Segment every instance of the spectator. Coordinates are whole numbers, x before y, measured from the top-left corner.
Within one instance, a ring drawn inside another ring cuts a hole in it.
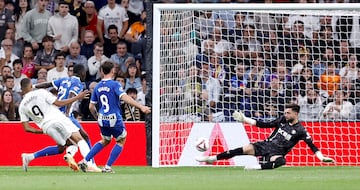
[[[213,31],[212,38],[214,41],[214,49],[215,53],[216,53],[221,56],[228,56],[230,51],[234,48],[232,43],[229,42],[229,41],[222,38],[222,32],[221,28],[217,27],[215,27]]]
[[[44,68],[40,68],[42,69],[39,69],[37,73],[37,77],[32,79],[32,84],[38,84],[43,82],[47,82],[47,73],[48,71]]]
[[[126,66],[126,61],[129,57],[133,57],[134,56],[130,53],[128,51],[126,43],[121,41],[117,45],[117,49],[116,54],[111,55],[110,59],[116,63],[120,65],[120,72],[122,73],[126,73],[128,66],[127,64]]]
[[[81,41],[83,43],[85,39],[85,31],[87,31],[88,30],[93,32],[92,34],[94,35],[94,39],[98,37],[97,28],[97,21],[98,23],[96,8],[95,10],[95,5],[93,1],[86,1],[84,5],[85,11],[85,16],[80,18],[79,23],[80,27]]]
[[[315,89],[310,89],[306,90],[305,96],[299,100],[299,105],[301,109],[300,108],[299,119],[302,121],[318,121],[320,117],[323,110],[322,102],[321,98],[318,93]]]
[[[340,90],[336,90],[334,93],[334,101],[327,104],[322,114],[321,120],[322,119],[330,120],[334,120],[349,119],[350,118],[351,110],[352,112],[354,106],[351,102],[344,100],[344,98],[346,95],[344,91]]]
[[[98,42],[94,46],[94,56],[93,56],[88,59],[88,63],[89,73],[87,81],[90,82],[92,82],[100,78],[100,74],[99,69],[101,64],[108,60],[108,58],[104,55],[103,54],[104,48],[102,44]]]
[[[0,0],[0,10],[2,17],[1,15],[0,22],[1,20],[0,29],[0,40],[2,41],[4,38],[6,31],[8,28],[15,29],[15,22],[12,15],[12,11],[5,8],[5,0]]]
[[[95,37],[93,31],[89,30],[86,30],[84,34],[84,40],[82,44],[81,45],[80,55],[83,55],[88,59],[92,56],[94,55],[94,51]]]
[[[350,49],[350,46],[348,41],[346,40],[342,40],[339,42],[339,46],[340,45],[338,49],[339,49],[335,57],[336,61],[338,62],[340,67],[345,67],[348,62],[350,58],[351,55],[354,54],[353,51],[354,53],[353,49]]]
[[[334,62],[329,62],[328,64],[327,71],[326,71],[320,76],[320,80],[317,83],[317,85],[320,90],[320,96],[325,97],[329,97],[333,95],[334,91],[336,91],[339,87],[340,81],[341,83],[341,79],[340,75],[336,74],[335,69],[336,71],[336,67]]]
[[[140,89],[142,88],[140,76],[140,72],[135,63],[129,65],[126,74],[126,82],[125,86],[124,91],[128,91],[126,90],[130,88]]]
[[[68,71],[66,67],[65,66],[65,56],[66,54],[62,52],[59,52],[55,57],[55,66],[54,68],[49,70],[47,76],[47,81],[51,81],[59,79],[59,78],[68,77]]]
[[[124,37],[130,46],[129,50],[135,48],[136,45],[133,46],[132,44],[142,42],[140,41],[144,38],[146,30],[146,10],[141,11],[140,20],[135,22],[132,24],[130,26]],[[140,52],[142,51],[137,50],[136,53]],[[128,20],[131,21],[131,19]]]
[[[65,65],[66,66],[71,63],[74,65],[79,64],[83,64],[86,69],[86,71],[88,71],[87,58],[83,55],[80,54],[80,45],[79,43],[75,41],[70,43],[70,51],[69,49],[70,54],[66,56]]]
[[[9,39],[13,42],[12,53],[19,57],[22,57],[23,49],[23,44],[24,46],[23,42],[16,41],[15,38],[15,34],[14,29],[9,28],[9,29],[6,30],[5,39]]]
[[[37,71],[42,68],[49,70],[55,67],[54,62],[55,55],[59,52],[58,51],[54,49],[54,43],[53,38],[49,36],[45,36],[42,41],[42,46],[43,44],[44,49],[37,51],[35,61],[35,67]]]
[[[278,90],[281,95],[286,96],[284,97],[288,100],[292,98],[297,97],[298,93],[298,85],[293,80],[294,77],[292,75],[286,67],[281,66],[277,66],[276,71],[271,77],[272,77],[276,76],[279,80],[279,88]],[[266,81],[270,81],[269,79]]]
[[[20,93],[14,91],[14,87],[15,85],[14,81],[14,77],[10,75],[11,76],[7,76],[4,80],[4,90],[8,90],[12,92],[13,98],[13,99],[15,106],[19,106],[20,103],[22,98],[20,94]]]
[[[127,12],[129,19],[129,25],[132,25],[134,22],[141,21],[142,14],[144,10],[144,1],[142,0],[130,0],[128,4]]]
[[[23,25],[24,18],[26,13],[31,10],[30,3],[31,0],[16,0],[17,4],[17,5],[15,8],[14,14],[15,20],[15,40],[16,40],[15,44],[20,44],[19,48],[20,47],[23,47],[24,43],[24,39],[22,35]]]
[[[244,27],[243,34],[242,38],[237,40],[236,41],[235,43],[237,47],[236,56],[242,58],[254,57],[250,53],[262,51],[261,50],[261,44],[259,40],[257,40],[257,35],[255,29],[256,28],[252,25],[245,25]]]
[[[3,54],[0,54],[0,67],[7,65],[13,70],[13,61],[17,59],[19,59],[19,57],[12,53],[13,43],[13,41],[9,39],[4,39],[1,43],[1,45],[4,51],[3,50]]]
[[[142,114],[139,108],[137,108],[126,103],[124,103],[123,105],[122,103],[123,109],[123,113],[124,121],[141,121],[144,119]],[[137,89],[133,88],[128,88],[125,93],[135,100],[137,99],[137,93],[138,93]]]
[[[85,13],[84,3],[82,3],[82,0],[71,0],[68,5],[69,7],[69,13],[77,18],[79,24],[82,18],[86,17],[86,11]],[[71,3],[72,1],[72,5]]]
[[[126,76],[124,75],[119,75],[117,74],[114,79],[116,81],[120,83],[124,90],[126,83]]]
[[[252,93],[250,104],[251,104],[253,112],[253,116],[266,121],[270,121],[277,117],[279,117],[282,112],[283,112],[284,108],[284,104],[287,103],[283,94],[280,94],[280,81],[277,76],[273,76],[270,80],[270,84],[269,88],[261,89]]]
[[[210,73],[210,68],[209,64],[204,62],[202,65],[201,72],[200,77],[201,75],[201,91],[200,98],[202,101],[202,116],[203,120],[208,121],[212,121],[213,117],[213,113],[215,113],[216,105],[220,100],[220,96],[222,87],[221,86],[219,81],[211,76]]]
[[[25,78],[29,78],[26,75],[21,73],[21,72],[23,69],[23,63],[21,59],[15,59],[13,63],[13,71],[14,83],[14,87],[13,91],[20,93],[21,93],[21,88],[20,81]]]
[[[201,68],[202,62],[208,62],[210,57],[211,53],[214,52],[214,41],[211,39],[205,39],[207,40],[203,40],[201,44],[201,53],[197,55],[196,56],[196,64],[198,68]]]
[[[212,52],[210,56],[209,62],[210,66],[210,75],[214,78],[218,80],[219,80],[221,86],[223,86],[228,83],[230,77],[229,76],[229,68],[225,66],[226,65],[222,63],[222,56],[220,56],[214,52]]]
[[[194,21],[198,24],[195,25],[200,27],[197,30],[199,31],[200,35],[199,37],[202,39],[206,39],[210,38],[211,33],[213,33],[214,24],[214,20],[212,17],[212,11],[210,10],[200,11],[198,18]]]
[[[67,66],[68,73],[67,73],[69,77],[73,76],[74,74],[74,70],[73,69],[74,65],[71,64]]]
[[[127,14],[126,9],[115,3],[115,0],[108,0],[108,4],[101,8],[99,12],[98,17],[97,30],[99,39],[102,44],[104,43],[104,37],[109,39],[108,31],[108,27],[113,24],[117,27],[119,32],[118,37],[121,39],[123,39],[126,32],[128,28],[128,18]],[[104,34],[103,30],[107,32]]]
[[[314,78],[312,73],[312,69],[308,67],[304,67],[301,73],[301,75],[299,81],[299,92],[300,96],[304,97],[308,89],[315,89],[316,85],[315,81],[314,83]]]
[[[23,67],[21,73],[25,74],[28,78],[33,78],[35,76],[36,66],[34,58],[33,50],[31,44],[26,44],[24,47],[23,57],[22,59]]]
[[[0,84],[3,88],[4,86],[5,79],[7,76],[11,76],[12,75],[12,71],[10,67],[8,66],[3,66],[1,69],[1,84]]]
[[[266,80],[269,79],[270,79],[270,71],[266,68],[264,66],[264,62],[263,58],[259,57],[257,57],[253,62],[251,67],[249,67],[245,74],[245,79],[247,82],[246,91],[245,91],[247,95],[251,95],[252,93],[253,92],[259,90],[257,89],[261,89],[265,88]]]
[[[23,19],[23,26],[21,31],[21,35],[24,39],[25,42],[31,43],[34,50],[36,51],[41,47],[43,38],[46,36],[47,32],[48,21],[52,14],[48,11],[47,12],[46,7],[48,3],[48,1],[42,0],[37,0],[37,3],[35,8],[31,10],[26,13]]]
[[[48,26],[47,35],[51,36],[55,40],[54,47],[57,50],[65,52],[68,52],[69,46],[71,42],[75,42],[78,40],[78,36],[79,28],[77,18],[68,13],[69,11],[69,4],[64,1],[60,1],[59,4],[59,12],[56,14],[50,17],[48,24]]]
[[[285,37],[284,43],[285,41],[285,48],[286,58],[292,60],[294,59],[294,52],[298,52],[300,49],[301,48],[306,47],[310,47],[312,43],[310,39],[305,36],[304,30],[305,30],[304,26],[304,22],[300,20],[296,20],[291,27],[291,33],[288,35],[283,37]]]
[[[108,57],[111,57],[111,55],[116,53],[117,49],[117,45],[120,41],[120,38],[118,36],[118,27],[117,29],[116,25],[110,25],[108,28],[108,37],[110,38],[105,38],[104,41],[104,55]]]
[[[19,119],[18,107],[14,105],[13,95],[12,91],[8,90],[6,90],[2,92],[0,104],[0,115],[1,115],[5,116],[7,120],[12,121],[18,121]]]
[[[309,53],[311,53],[305,47],[301,47],[298,52],[298,56],[297,57],[298,59],[296,64],[292,67],[291,72],[292,76],[293,76],[298,79],[300,79],[299,78],[304,67],[308,67],[311,66],[311,62],[309,62],[310,57]]]
[[[342,79],[345,78],[349,80],[349,81],[353,81],[357,79],[358,77],[358,71],[359,69],[357,65],[358,65],[358,63],[357,56],[355,54],[351,54],[348,62],[344,67],[340,69],[339,75],[340,75]]]
[[[146,104],[145,97],[146,99],[146,95],[148,88],[147,90],[146,74],[142,74],[140,78],[141,79],[141,83],[142,87],[139,91],[138,89],[137,99],[135,100],[141,104],[141,105],[145,105]]]

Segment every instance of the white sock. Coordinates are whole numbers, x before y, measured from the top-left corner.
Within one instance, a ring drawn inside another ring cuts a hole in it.
[[[29,157],[29,159],[30,161],[35,159],[34,154],[35,153],[31,153]]]
[[[214,155],[215,156],[209,156],[208,160],[209,158],[209,161],[216,161],[217,159],[218,158]]]
[[[68,146],[66,149],[66,153],[68,153],[72,156],[74,157],[78,150],[78,146],[76,145],[70,145],[72,146]]]
[[[80,140],[77,144],[80,150],[80,152],[84,159],[85,159],[85,158],[90,151],[89,147],[85,140]]]

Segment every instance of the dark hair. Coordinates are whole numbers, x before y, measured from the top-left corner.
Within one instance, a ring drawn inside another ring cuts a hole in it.
[[[73,67],[73,72],[75,76],[80,76],[80,74],[86,70],[84,65],[80,64],[75,64]]]
[[[118,34],[118,27],[116,25],[112,24],[111,26],[110,24],[107,30],[108,32],[112,29],[115,29]]]
[[[31,80],[29,78],[25,78],[20,81],[21,88],[22,90],[26,88],[31,84]]]
[[[289,109],[289,108],[293,111],[299,113],[300,111],[300,106],[296,104],[287,104],[285,107],[285,109]]]
[[[53,37],[47,35],[43,37],[42,42],[48,42],[49,41],[54,42],[54,41]]]
[[[100,67],[103,72],[105,75],[110,73],[113,67],[114,67],[114,63],[111,61],[105,61]]]
[[[6,82],[7,82],[8,79],[13,79],[15,78],[11,75],[8,76],[7,75],[3,81]]]
[[[69,7],[69,3],[63,0],[61,0],[58,4],[58,6],[63,5],[68,5]]]
[[[13,66],[15,66],[17,64],[21,64],[23,67],[23,63],[21,59],[15,59],[13,62]]]
[[[126,91],[127,94],[137,94],[138,92],[136,88],[128,88]]]
[[[66,55],[64,52],[60,52],[56,54],[54,58],[55,59],[57,59],[59,57],[64,57],[65,59]]]
[[[14,99],[13,92],[10,90],[4,90],[1,95],[0,99],[2,99],[2,101],[0,101],[0,113],[4,114],[8,120],[13,121],[15,120],[15,116],[16,114],[15,110]],[[4,100],[4,97],[6,92],[9,92],[11,94],[12,98],[12,99],[9,105],[8,111],[5,110],[5,105],[3,104],[5,104],[3,100]]]
[[[15,21],[18,22],[20,17],[21,14],[22,16],[22,11],[20,7],[19,8],[19,4],[20,0],[16,0],[15,2],[15,6],[13,7],[15,7],[14,11]],[[29,12],[27,11],[31,10],[31,0],[27,0],[28,5],[27,6],[25,12]]]

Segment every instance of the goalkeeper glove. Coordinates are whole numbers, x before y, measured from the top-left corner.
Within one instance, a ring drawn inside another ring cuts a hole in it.
[[[234,111],[233,116],[234,120],[247,123],[252,125],[256,125],[256,120],[246,117],[240,110],[240,112],[236,111]]]
[[[323,156],[323,154],[319,151],[318,150],[315,154],[319,160],[321,160],[323,162],[336,162],[331,158]]]

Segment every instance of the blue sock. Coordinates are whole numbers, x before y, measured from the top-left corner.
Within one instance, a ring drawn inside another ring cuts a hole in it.
[[[90,149],[91,149],[92,146],[91,145],[90,139],[89,139],[86,141]]]
[[[90,151],[87,155],[85,159],[86,161],[90,161],[95,155],[103,149],[103,145],[99,142],[97,143],[92,147]]]
[[[115,145],[112,150],[111,152],[108,160],[107,163],[108,166],[112,166],[112,165],[115,161],[120,155],[123,148],[124,147],[117,145],[119,144],[115,144]]]
[[[58,147],[59,146],[51,146],[47,147],[34,153],[34,158],[42,157],[46,156],[55,155],[60,153]]]

